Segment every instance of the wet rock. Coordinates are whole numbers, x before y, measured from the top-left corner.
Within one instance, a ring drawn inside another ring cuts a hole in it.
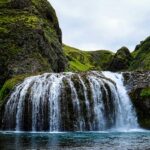
[[[141,72],[139,71],[137,72],[129,72],[123,73],[124,78],[125,80],[124,82],[127,88],[129,94],[134,105],[136,109],[139,123],[141,127],[145,128],[150,129],[150,71]]]

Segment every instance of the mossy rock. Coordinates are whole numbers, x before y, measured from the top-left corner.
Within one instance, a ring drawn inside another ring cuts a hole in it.
[[[27,76],[25,75],[21,76],[17,76],[6,81],[2,88],[1,87],[0,94],[0,104],[2,104],[4,100],[8,97],[9,93],[13,90],[16,85],[22,81],[23,81],[23,79]]]
[[[114,56],[108,67],[108,70],[115,71],[119,71],[128,70],[128,66],[129,67],[132,60],[133,59],[131,54],[128,48],[124,47],[122,47],[122,48],[118,50],[116,54]]]
[[[145,97],[150,98],[150,87],[143,89],[140,94],[141,97]]]
[[[22,82],[23,82],[24,79],[31,76],[35,75],[39,75],[43,73],[37,73],[35,74],[29,74],[19,75],[15,76],[10,79],[7,80],[4,84],[0,90],[0,108],[1,106],[1,105],[5,103],[5,99],[6,101],[9,97],[11,93],[12,93],[16,86]]]
[[[60,72],[65,70],[67,63],[67,61],[63,53],[62,46],[62,42],[61,44],[62,38],[61,31],[59,27],[58,20],[55,11],[52,7],[47,0],[4,0],[0,2],[0,16],[1,14],[0,21],[0,89],[4,82],[8,79],[12,77],[17,75],[30,74],[35,74],[39,72]]]
[[[133,89],[130,93],[130,96],[136,109],[139,123],[142,128],[150,129],[150,87],[146,87],[144,88],[138,88],[134,90]]]

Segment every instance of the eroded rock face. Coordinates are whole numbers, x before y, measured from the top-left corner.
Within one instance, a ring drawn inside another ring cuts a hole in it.
[[[125,84],[128,90],[128,92],[133,102],[137,112],[138,118],[139,123],[141,127],[145,128],[150,129],[150,71],[146,71],[148,72],[129,72],[123,73],[125,81]]]
[[[17,75],[28,74],[35,74],[41,72],[59,72],[64,71],[67,63],[66,59],[63,53],[62,46],[62,36],[61,31],[59,27],[58,21],[54,10],[47,0],[15,0],[7,1],[7,0],[0,4],[0,15],[1,13],[0,22],[0,88],[6,80],[12,77]]]
[[[29,7],[31,4],[31,0],[12,0],[10,4],[13,8],[20,9],[24,9],[22,8]]]
[[[144,72],[140,71],[142,72],[138,71],[134,71],[136,72],[124,72],[123,74],[125,81],[125,85],[126,85],[129,92],[138,88],[141,88],[150,87],[150,71],[142,71]]]

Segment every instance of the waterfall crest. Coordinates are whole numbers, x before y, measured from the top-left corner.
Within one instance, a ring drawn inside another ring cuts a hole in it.
[[[94,72],[80,73],[47,73],[42,75],[30,77],[25,79],[22,83],[15,88],[7,102],[5,106],[4,114],[2,118],[2,129],[5,130],[30,131],[100,131],[110,129],[116,129],[120,128],[127,129],[137,128],[138,126],[136,115],[135,111],[129,97],[123,84],[123,77],[121,74],[108,72],[100,72],[92,71]]]

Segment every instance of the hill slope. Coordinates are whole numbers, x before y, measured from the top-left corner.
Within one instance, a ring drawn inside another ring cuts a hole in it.
[[[134,58],[129,68],[131,70],[141,70],[139,71],[146,70],[150,70],[150,37],[147,38],[138,45],[136,47],[133,53],[132,54]]]
[[[106,50],[92,51],[82,51],[78,49],[65,45],[63,45],[64,52],[68,60],[69,64],[68,71],[81,71],[98,70],[106,70],[107,67],[110,62],[111,61],[114,54],[111,52]]]
[[[78,49],[65,45],[63,45],[64,52],[68,60],[69,64],[68,72],[69,71],[81,71],[100,70],[119,71],[145,71],[150,70],[150,37],[148,37],[138,45],[136,46],[135,50],[131,53],[128,48],[124,47],[120,48],[116,53],[112,53],[112,52],[107,50],[91,51],[82,51]]]
[[[58,21],[54,10],[47,0],[1,0],[0,3],[0,87],[7,79],[17,75],[26,74],[34,74],[40,72],[52,71],[57,72],[64,71],[66,66],[66,60],[62,50],[61,31],[59,27]]]

